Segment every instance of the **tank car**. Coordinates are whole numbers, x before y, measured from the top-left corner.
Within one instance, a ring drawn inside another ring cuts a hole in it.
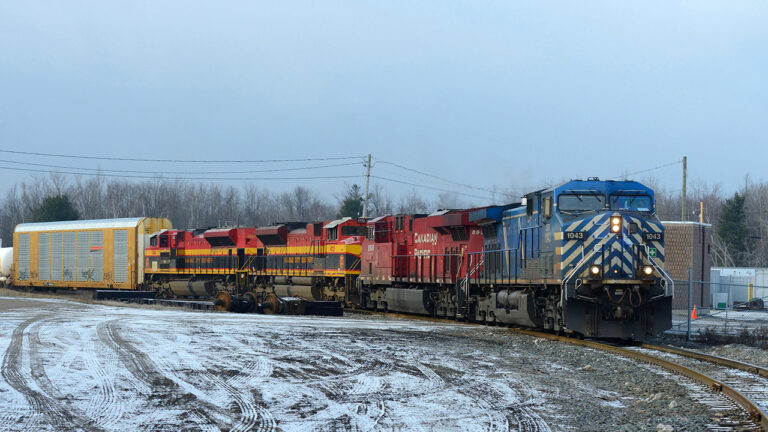
[[[0,287],[8,287],[10,284],[10,280],[12,268],[13,260],[13,247],[7,247],[5,248],[0,248]]]

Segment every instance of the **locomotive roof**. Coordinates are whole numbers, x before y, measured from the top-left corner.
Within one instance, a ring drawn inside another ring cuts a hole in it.
[[[52,231],[100,229],[129,228],[137,227],[144,217],[136,218],[99,219],[89,220],[59,221],[52,222],[28,223],[17,224],[14,232],[29,232]]]
[[[343,217],[345,218],[338,219],[330,222],[324,226],[323,227],[324,229],[328,229],[336,227],[336,226],[348,221],[352,219],[351,217]]]
[[[593,190],[610,193],[619,191],[638,192],[653,194],[653,190],[642,184],[636,181],[628,180],[600,180],[596,178],[590,178],[586,180],[573,180],[563,183],[547,190],[553,190],[557,193],[566,192],[572,190],[576,191]]]

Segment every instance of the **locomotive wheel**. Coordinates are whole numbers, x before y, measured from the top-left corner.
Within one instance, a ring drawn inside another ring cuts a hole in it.
[[[230,311],[232,306],[232,299],[231,294],[227,291],[221,291],[216,294],[214,303],[216,311]]]
[[[261,305],[264,314],[276,314],[280,313],[280,302],[277,296],[273,294],[268,294],[264,300]]]
[[[255,293],[251,291],[244,293],[243,298],[246,302],[248,307],[246,308],[248,309],[243,312],[249,313],[251,313],[255,312],[258,304],[257,299],[257,297]]]

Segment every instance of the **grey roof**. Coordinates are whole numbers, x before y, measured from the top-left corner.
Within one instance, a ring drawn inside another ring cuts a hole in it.
[[[112,229],[119,228],[135,228],[145,217],[139,217],[137,218],[101,219],[91,220],[61,221],[54,222],[32,223],[24,223],[16,226],[15,232],[38,232],[49,231],[72,230]]]
[[[338,219],[330,222],[323,227],[324,229],[328,229],[333,228],[340,224],[350,220],[353,218],[349,217],[343,217],[345,218]]]

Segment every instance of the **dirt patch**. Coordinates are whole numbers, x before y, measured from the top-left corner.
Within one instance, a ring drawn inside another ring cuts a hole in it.
[[[0,297],[0,312],[4,312],[19,309],[39,309],[50,305],[48,303],[40,301],[36,301],[32,299],[18,299],[6,297]]]

